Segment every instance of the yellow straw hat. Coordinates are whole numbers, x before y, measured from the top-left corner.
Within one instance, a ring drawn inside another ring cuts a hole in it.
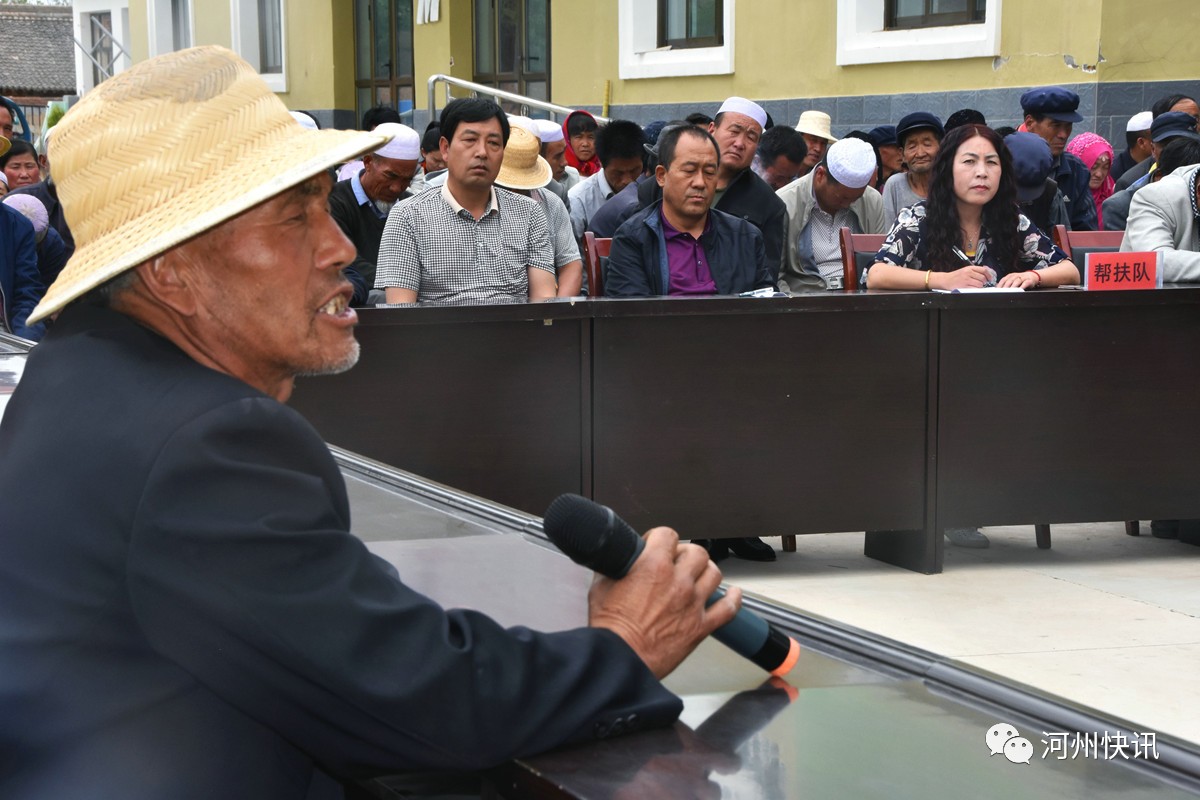
[[[530,190],[547,186],[552,176],[552,169],[546,160],[539,155],[540,149],[540,140],[524,128],[513,125],[510,130],[510,136],[505,148],[502,164],[494,184],[511,189]]]
[[[372,133],[330,130],[312,131],[302,128],[250,65],[226,48],[207,46],[167,54],[138,64],[100,84],[69,111],[57,125],[51,144],[54,177],[67,222],[77,243],[75,253],[29,318],[31,323],[48,316],[117,275],[321,173],[325,169],[382,146],[388,138]]]

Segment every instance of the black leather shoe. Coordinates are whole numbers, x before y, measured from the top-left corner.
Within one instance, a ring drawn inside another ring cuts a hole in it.
[[[728,550],[725,539],[698,539],[691,542],[702,547],[708,552],[710,558],[714,563],[725,559],[728,555]]]
[[[735,539],[717,540],[725,543],[734,556],[747,560],[765,562],[775,561],[777,556],[773,548],[758,538],[748,537]]]

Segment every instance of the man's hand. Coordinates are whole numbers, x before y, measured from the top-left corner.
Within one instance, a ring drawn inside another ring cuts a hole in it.
[[[680,543],[676,531],[660,526],[645,535],[645,548],[625,578],[617,580],[597,576],[589,593],[589,625],[613,630],[628,643],[658,678],[666,677],[712,631],[730,621],[741,606],[741,591],[735,588],[709,608],[705,608],[706,600],[720,584],[721,574],[704,549],[696,545]]]

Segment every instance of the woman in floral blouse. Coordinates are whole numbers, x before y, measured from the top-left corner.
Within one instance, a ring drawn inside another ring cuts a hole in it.
[[[1010,156],[1000,137],[984,125],[969,124],[953,129],[944,139],[933,168],[928,199],[902,211],[865,277],[868,288],[905,290],[975,288],[993,285],[1027,289],[1080,283],[1079,270],[1051,240],[1019,212]]]

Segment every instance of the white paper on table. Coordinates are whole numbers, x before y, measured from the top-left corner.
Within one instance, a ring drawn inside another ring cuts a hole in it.
[[[942,289],[932,289],[931,291],[938,293],[1010,293],[1023,292],[1024,290],[1019,287],[978,287],[976,288]]]

